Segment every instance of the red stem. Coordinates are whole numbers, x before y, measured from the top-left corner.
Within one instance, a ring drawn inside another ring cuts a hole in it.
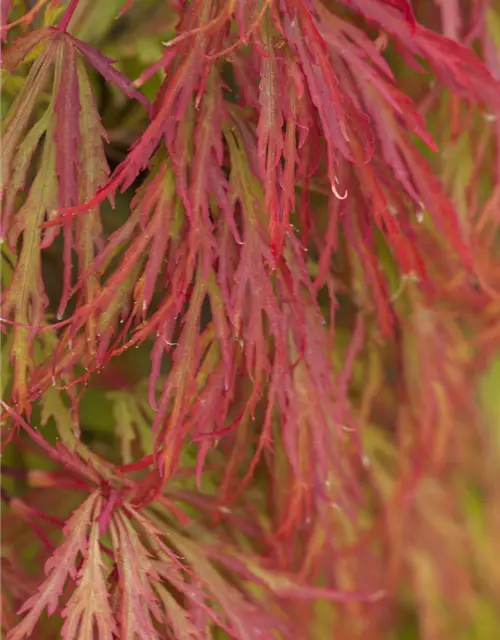
[[[71,0],[63,16],[59,25],[60,30],[65,32],[74,13],[78,5],[79,0]]]

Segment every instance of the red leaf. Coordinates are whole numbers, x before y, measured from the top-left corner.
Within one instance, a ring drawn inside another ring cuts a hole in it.
[[[99,543],[99,525],[94,522],[90,533],[87,552],[78,575],[76,587],[61,614],[65,621],[61,633],[63,640],[73,640],[78,637],[85,638],[94,638],[94,628],[97,628],[97,640],[107,640],[117,633],[117,628],[109,602],[109,596],[104,574],[106,568],[102,558]]]
[[[79,118],[81,109],[76,62],[76,53],[74,48],[68,40],[61,40],[56,61],[55,93],[54,110],[56,121],[54,129],[55,157],[55,168],[58,179],[58,201],[59,207],[69,207],[78,203],[78,195],[77,172],[79,164],[79,149],[81,138],[79,126]],[[72,226],[70,221],[64,228],[64,244],[63,255],[64,263],[63,292],[57,317],[61,318],[71,293],[72,256],[74,244]]]
[[[7,25],[7,18],[9,17],[9,13],[12,8],[12,0],[0,0],[0,41],[7,41],[7,29],[5,28]]]
[[[2,67],[13,73],[31,51],[40,44],[46,40],[54,36],[55,30],[49,27],[32,31],[27,34],[16,39],[13,45],[3,53],[2,60]]]
[[[328,176],[332,185],[336,184],[337,170],[337,161],[336,154],[338,150],[347,160],[357,161],[351,147],[354,140],[363,151],[363,162],[367,162],[372,158],[374,141],[368,118],[341,79],[336,74],[325,43],[312,16],[303,7],[301,11],[288,9],[285,18],[285,34],[297,52],[312,100],[318,112],[328,150]]]
[[[79,149],[81,137],[79,126],[80,104],[75,49],[70,43],[64,40],[59,48],[56,65],[60,72],[60,76],[55,78],[55,95],[54,110],[57,124],[54,131],[54,140],[56,149],[55,166],[59,183],[58,198],[60,207],[67,207],[76,204],[78,200],[77,173],[77,168],[79,164]]]
[[[262,58],[259,89],[259,102],[261,106],[257,132],[258,137],[257,150],[261,172],[265,187],[265,205],[270,218],[271,241],[275,252],[281,254],[285,231],[281,218],[280,203],[278,196],[278,169],[284,148],[283,135],[282,93],[278,73],[278,68],[268,31],[267,20],[262,33],[266,50],[266,56]]]
[[[21,640],[31,635],[39,618],[45,609],[51,616],[57,608],[66,582],[68,577],[74,580],[77,575],[77,560],[80,555],[86,558],[88,551],[89,527],[93,516],[99,505],[99,495],[95,492],[77,509],[65,525],[64,532],[66,537],[63,543],[45,565],[46,580],[39,586],[37,592],[30,597],[23,605],[18,613],[26,615],[8,635],[8,640]]]
[[[402,14],[404,18],[408,23],[414,32],[416,27],[416,23],[411,4],[411,0],[383,0],[384,3],[394,8]]]
[[[118,574],[120,606],[119,615],[119,636],[124,640],[134,640],[137,636],[143,640],[149,640],[157,637],[152,616],[160,620],[160,615],[156,596],[152,584],[158,577],[150,559],[150,555],[143,545],[128,519],[121,512],[117,512],[111,521],[110,530],[116,557]]]
[[[105,79],[116,86],[128,97],[136,100],[144,106],[149,111],[150,106],[146,97],[139,91],[135,87],[132,81],[124,74],[112,66],[116,61],[105,56],[88,44],[68,35],[74,45],[83,55],[86,59],[99,73]]]

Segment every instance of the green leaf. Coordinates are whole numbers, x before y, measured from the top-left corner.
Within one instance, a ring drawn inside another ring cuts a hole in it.
[[[66,405],[63,399],[62,394],[57,388],[51,387],[43,394],[40,400],[41,408],[41,423],[45,426],[52,417],[54,419],[59,436],[62,442],[67,446],[70,451],[74,450],[77,440],[73,425],[73,420],[70,409]]]

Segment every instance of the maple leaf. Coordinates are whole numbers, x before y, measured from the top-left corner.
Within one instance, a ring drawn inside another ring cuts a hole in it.
[[[298,241],[291,237],[286,241],[284,257],[274,274],[275,287],[269,277],[268,266],[274,261],[267,240],[269,232],[261,210],[262,190],[249,169],[246,154],[251,155],[253,150],[248,141],[245,145],[236,132],[227,135],[231,161],[231,187],[244,212],[243,245],[238,263],[235,269],[230,311],[234,332],[244,340],[245,366],[254,383],[245,409],[252,417],[260,395],[266,391],[268,405],[256,452],[249,469],[250,476],[262,452],[271,447],[271,424],[274,408],[278,409],[281,417],[281,435],[284,447],[297,477],[306,478],[309,489],[323,487],[328,478],[328,468],[340,464],[335,452],[335,422],[343,423],[347,384],[340,386],[336,395],[330,392],[330,382],[335,374],[328,358],[328,338],[323,329],[323,323],[316,307],[313,284],[303,260],[303,252]],[[274,351],[269,352],[266,342],[271,337]],[[246,297],[247,287],[252,293],[249,304]],[[306,433],[311,435],[306,444]],[[300,517],[296,511],[292,517]],[[318,488],[317,497],[322,493]],[[269,382],[264,386],[266,377]]]
[[[279,221],[277,183],[277,169],[280,161],[284,146],[282,130],[284,121],[281,107],[279,103],[278,65],[272,50],[269,33],[268,21],[264,19],[263,34],[263,40],[267,55],[262,61],[262,67],[259,88],[259,100],[261,108],[259,115],[259,121],[257,133],[258,137],[258,153],[262,174],[265,178],[266,208],[270,214],[271,236],[273,240],[275,233],[274,228]],[[275,249],[279,254],[284,240],[280,239]]]
[[[252,602],[251,598],[247,598],[245,593],[230,585],[215,568],[204,556],[198,546],[186,538],[175,535],[171,539],[196,573],[197,580],[205,587],[210,597],[221,607],[224,616],[227,620],[228,633],[239,640],[250,640],[268,635],[270,637],[286,628],[278,615],[274,615],[270,606],[268,612],[256,602]]]
[[[66,619],[61,632],[62,638],[70,640],[80,638],[85,639],[94,637],[94,628],[96,628],[99,640],[113,637],[116,633],[116,625],[109,601],[109,596],[104,577],[104,565],[99,544],[99,529],[98,522],[93,522],[91,529],[85,556],[77,578],[77,584],[65,607],[61,612],[61,616]]]
[[[350,0],[350,3],[357,7],[359,12],[380,25],[403,42],[408,51],[421,56],[429,62],[442,81],[460,95],[468,99],[479,100],[498,107],[499,103],[498,80],[493,77],[487,67],[479,58],[472,49],[458,42],[431,31],[420,25],[416,27],[414,37],[408,38],[408,23],[403,14],[399,15],[383,4],[394,5],[394,2],[381,3],[377,0]]]
[[[61,220],[54,220],[51,224],[59,224],[62,219],[80,215],[114,194],[119,189],[125,191],[142,171],[146,169],[160,142],[164,138],[166,147],[174,159],[174,170],[179,181],[179,193],[185,195],[185,166],[188,150],[184,144],[179,144],[188,130],[189,119],[184,117],[192,101],[196,88],[198,88],[196,104],[200,104],[210,73],[211,62],[203,60],[214,38],[218,39],[217,27],[231,16],[230,4],[217,16],[210,21],[211,7],[203,3],[200,12],[188,11],[183,15],[186,32],[181,36],[181,47],[175,47],[162,58],[159,65],[154,65],[154,69],[161,68],[167,73],[172,73],[172,78],[164,82],[151,109],[151,122],[132,148],[123,162],[116,168],[108,182],[90,200],[77,206],[58,210]],[[80,42],[79,47],[100,72],[105,60],[105,69],[109,68],[109,61],[101,56],[99,65]],[[191,34],[196,42],[194,46],[188,45],[188,38]],[[216,30],[215,36],[210,37],[210,30]],[[183,47],[185,55],[176,52]],[[139,92],[134,88],[134,96]],[[189,210],[189,204],[185,201],[186,206]],[[173,41],[168,46],[173,47]],[[196,26],[191,30],[194,22]]]
[[[37,592],[27,599],[19,611],[19,615],[25,614],[22,619],[8,635],[9,640],[20,640],[31,635],[39,618],[45,609],[50,616],[57,609],[64,586],[68,578],[77,579],[77,561],[80,556],[88,558],[89,531],[94,513],[99,506],[99,493],[94,493],[78,508],[66,524],[64,530],[65,540],[52,557],[47,561],[45,566],[46,580],[38,587]],[[95,561],[95,553],[93,553],[92,563]]]
[[[0,383],[16,407],[1,402],[9,431],[2,429],[2,442],[25,466],[5,466],[23,500],[1,491],[9,506],[9,540],[16,558],[24,558],[34,537],[36,549],[53,549],[49,523],[59,534],[63,521],[39,509],[36,500],[54,500],[65,517],[82,492],[94,491],[69,520],[38,591],[32,586],[13,638],[30,636],[46,608],[64,637],[187,638],[199,640],[222,634],[243,640],[278,637],[387,637],[403,609],[399,598],[412,591],[411,607],[425,636],[454,636],[440,609],[445,598],[468,622],[476,603],[468,568],[473,564],[468,525],[457,516],[464,502],[459,473],[466,472],[494,505],[496,459],[472,401],[475,376],[498,346],[497,167],[499,89],[497,48],[481,1],[468,13],[457,2],[440,2],[428,19],[443,35],[415,22],[425,4],[406,0],[280,0],[172,3],[167,29],[178,19],[163,56],[132,83],[102,53],[65,32],[79,1],[71,0],[58,28],[41,28],[20,37],[7,25],[13,43],[2,64],[13,73],[24,60],[32,62],[26,78],[8,79],[20,91],[5,119],[2,196],[3,279],[2,322],[14,367]],[[145,107],[149,119],[139,132],[126,113],[112,130],[113,139],[138,139],[110,176],[104,152],[105,138],[85,65]],[[140,346],[151,351],[150,379],[110,393],[108,385],[124,351]],[[141,10],[137,2],[105,46],[122,53],[135,71],[150,55],[129,57],[130,36],[141,52],[134,23]],[[120,190],[133,196],[122,224],[106,238],[100,226],[100,204]],[[49,254],[57,256],[62,295],[57,304],[44,293]],[[406,69],[431,70],[435,88],[424,75],[412,95],[426,94],[419,107],[405,93]],[[95,432],[91,417],[112,402],[113,419],[104,434]],[[136,88],[159,72],[153,107]],[[47,437],[23,419],[32,404]],[[164,33],[166,22],[151,14],[151,36]],[[25,484],[43,490],[29,502],[24,500]],[[78,409],[81,400],[87,410],[81,433]],[[486,567],[493,544],[477,556]],[[486,581],[495,589],[498,576],[488,569]],[[390,597],[381,602],[380,585],[389,585]],[[22,561],[13,575],[15,588],[22,577]],[[48,327],[54,307],[60,320]],[[444,539],[450,543],[436,565]],[[52,243],[60,231],[62,251]]]
[[[5,514],[2,519],[3,535],[4,541],[2,545],[1,566],[2,574],[3,578],[2,583],[2,589],[0,595],[0,611],[2,616],[1,627],[4,633],[7,633],[16,626],[16,611],[19,607],[21,603],[31,596],[36,587],[36,582],[24,569],[20,567],[18,561],[14,560],[14,554],[12,549],[7,549],[5,544],[7,525]],[[18,533],[18,540],[20,536],[25,541]]]
[[[116,351],[116,345],[110,349],[111,342],[118,335],[118,342],[139,319],[145,319],[154,292],[165,291],[155,315],[138,327],[132,340],[138,344],[155,331],[156,341],[152,353],[152,374],[150,378],[150,400],[153,407],[158,407],[154,428],[158,449],[162,448],[168,430],[170,452],[161,451],[166,466],[173,464],[190,423],[196,431],[209,432],[206,422],[210,407],[220,402],[227,407],[230,397],[226,392],[233,373],[233,348],[229,327],[223,312],[223,297],[212,266],[215,254],[214,226],[210,219],[211,211],[219,219],[219,208],[228,215],[229,230],[238,238],[234,215],[226,193],[227,185],[221,167],[223,149],[220,128],[222,109],[220,80],[213,71],[207,77],[205,90],[198,113],[191,106],[183,122],[168,143],[173,159],[164,162],[164,150],[159,150],[150,164],[150,175],[132,201],[132,214],[123,226],[111,235],[104,249],[94,260],[93,269],[103,269],[111,255],[128,241],[129,245],[120,259],[120,267],[112,272],[91,304],[79,308],[66,332],[65,341],[74,341],[91,318],[101,313],[97,326],[98,342],[97,359]],[[210,368],[218,373],[210,378],[211,396],[202,413],[192,413],[189,424],[185,421],[192,408],[193,385],[205,385]],[[155,397],[158,376],[162,359],[175,346],[172,369],[158,402]],[[199,337],[201,310],[207,293],[213,306],[213,331],[210,325]],[[222,363],[218,364],[214,348],[216,338],[220,338]],[[189,299],[189,305],[179,324],[176,320]],[[225,413],[215,418],[220,427]],[[173,330],[179,330],[177,341],[173,342]],[[214,196],[210,202],[207,191]],[[168,424],[163,423],[168,412]]]
[[[132,448],[134,443],[139,440],[142,450],[146,455],[151,449],[151,444],[152,440],[150,426],[151,409],[147,402],[147,397],[142,389],[136,389],[133,393],[118,391],[108,392],[108,396],[113,403],[113,413],[116,423],[121,445],[121,453],[122,459],[125,464],[131,463],[133,459]]]
[[[186,536],[169,528],[166,540],[176,549],[175,553],[162,542],[161,538],[165,535],[159,527],[159,521],[150,513],[147,517],[136,512],[132,514],[156,550],[157,559],[152,561],[150,574],[153,579],[153,586],[169,620],[173,627],[188,631],[194,638],[203,637],[203,633],[214,624],[240,640],[247,640],[267,634],[273,634],[274,630],[283,629],[284,625],[279,615],[271,610],[267,611],[264,603],[255,602],[245,591],[232,586],[206,557],[203,547]],[[166,592],[165,585],[161,585],[158,578],[162,578],[183,596],[182,606],[175,604],[171,607],[172,597],[162,597]]]
[[[284,31],[290,44],[295,50],[305,77],[312,101],[318,112],[328,150],[328,176],[333,189],[337,182],[337,164],[336,155],[339,151],[347,160],[355,160],[351,144],[354,140],[363,156],[356,161],[368,162],[372,156],[374,140],[367,116],[360,108],[359,104],[353,97],[350,91],[342,89],[328,55],[328,51],[311,14],[299,5],[298,9],[287,5],[284,15]],[[330,118],[332,104],[336,117]]]
[[[157,637],[152,617],[160,619],[156,596],[151,583],[158,577],[149,558],[149,553],[143,545],[128,519],[123,517],[122,513],[117,513],[111,521],[110,531],[116,553],[120,603],[119,626],[120,636],[127,640],[139,637],[144,639]]]
[[[70,206],[93,195],[106,178],[108,171],[103,145],[106,135],[101,125],[85,68],[78,52],[82,51],[94,66],[134,98],[141,94],[129,87],[122,75],[110,66],[111,62],[70,36],[52,28],[46,28],[34,32],[19,40],[4,55],[2,66],[13,72],[35,45],[42,48],[31,68],[23,88],[14,102],[5,121],[2,163],[3,232],[12,248],[22,237],[22,246],[10,285],[2,297],[2,311],[6,319],[13,317],[14,325],[11,355],[15,367],[13,397],[21,407],[27,406],[27,378],[34,365],[30,344],[41,326],[47,303],[41,271],[41,251],[52,243],[56,234],[50,229],[42,239],[40,228],[46,216],[59,207]],[[62,315],[73,290],[72,257],[76,250],[81,274],[89,270],[100,235],[99,212],[94,208],[74,229],[72,224],[64,225],[63,262],[64,266],[63,289],[58,314]],[[30,129],[29,125],[35,114],[36,101],[49,80],[51,67],[55,67],[51,100],[45,112]],[[15,211],[17,196],[24,191],[33,159],[43,139],[42,159],[21,206]],[[98,282],[94,273],[86,278],[82,296],[84,304],[91,304],[98,290]],[[91,355],[95,350],[96,330],[95,321],[90,318],[86,329]]]

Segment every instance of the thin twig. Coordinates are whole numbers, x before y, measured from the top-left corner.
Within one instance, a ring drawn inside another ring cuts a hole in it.
[[[78,5],[79,0],[71,0],[63,16],[59,25],[59,30],[66,32],[70,21]]]

